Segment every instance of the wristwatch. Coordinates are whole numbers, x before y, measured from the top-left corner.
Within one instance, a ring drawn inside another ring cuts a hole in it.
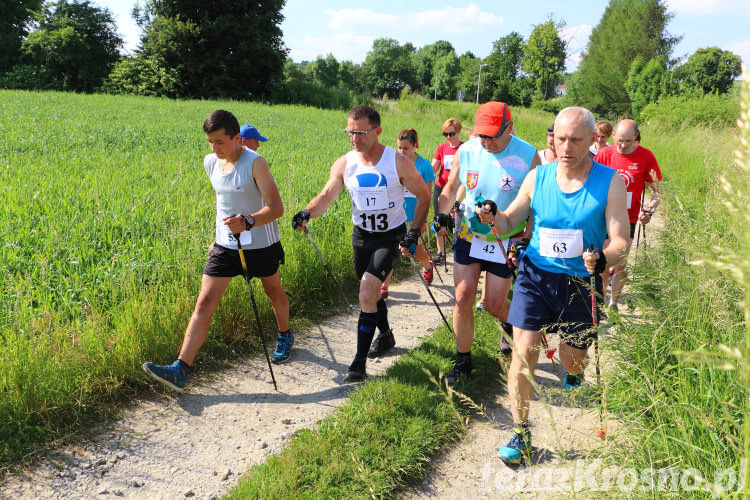
[[[255,224],[255,218],[251,215],[243,215],[242,217],[245,223],[245,230],[250,231]]]

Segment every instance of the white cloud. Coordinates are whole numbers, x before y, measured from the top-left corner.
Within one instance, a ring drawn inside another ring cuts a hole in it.
[[[407,33],[415,30],[428,29],[436,33],[466,33],[477,32],[487,28],[503,26],[504,21],[503,17],[481,10],[477,5],[472,3],[465,7],[448,7],[441,9],[431,9],[420,11],[405,12],[398,15],[383,13],[363,8],[348,8],[337,10],[326,10],[326,14],[331,18],[329,26],[335,30],[348,31],[358,30],[381,34],[384,29],[388,32],[402,32]]]
[[[375,37],[367,35],[363,35],[359,36],[348,33],[340,33],[325,37],[317,37],[305,35],[301,44],[294,45],[302,48],[295,48],[291,49],[290,56],[294,61],[299,62],[304,60],[313,61],[319,56],[325,56],[329,53],[335,54],[336,59],[340,62],[346,60],[351,60],[356,62],[360,62],[364,59],[366,54],[371,48]]]
[[[586,49],[592,29],[592,25],[582,24],[580,25],[566,27],[561,30],[560,36],[567,46],[566,71],[572,71],[577,67],[581,60],[582,52]]]
[[[712,14],[721,14],[750,15],[750,3],[746,0],[667,0],[666,3],[669,11],[679,13],[699,15]]]
[[[726,44],[721,48],[724,50],[728,50],[737,55],[741,57],[743,64],[750,70],[750,40],[746,40],[744,41],[740,41],[728,44]]]

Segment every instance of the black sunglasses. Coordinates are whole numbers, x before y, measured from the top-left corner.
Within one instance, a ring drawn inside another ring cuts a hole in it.
[[[443,132],[443,136],[446,137],[452,137],[456,135],[456,132],[452,131],[450,132]]]
[[[488,140],[495,140],[499,138],[504,132],[507,128],[511,120],[507,120],[503,125],[495,136],[491,136],[480,134],[476,135],[481,139]]]

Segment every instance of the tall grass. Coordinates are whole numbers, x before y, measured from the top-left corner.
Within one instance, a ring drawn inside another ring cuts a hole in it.
[[[629,290],[641,312],[640,319],[624,325],[612,335],[609,347],[616,351],[616,365],[609,378],[611,407],[629,427],[630,438],[610,460],[628,467],[661,471],[696,469],[700,478],[692,495],[703,496],[726,493],[731,483],[717,472],[727,468],[739,472],[740,456],[747,457],[748,361],[748,262],[750,239],[748,208],[750,199],[747,109],[750,98],[746,85],[741,146],[735,163],[732,152],[738,130],[731,128],[684,127],[677,130],[645,128],[643,144],[653,150],[665,175],[666,200],[661,207],[664,226],[657,241],[649,230],[651,251],[639,250]],[[649,496],[671,496],[670,490],[644,493]],[[690,265],[699,260],[713,264],[709,266]]]

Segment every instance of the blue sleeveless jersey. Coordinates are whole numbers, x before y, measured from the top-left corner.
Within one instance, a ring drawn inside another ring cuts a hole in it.
[[[515,198],[525,177],[529,172],[536,153],[535,147],[512,135],[509,144],[502,152],[493,154],[483,148],[478,137],[463,144],[459,149],[460,167],[459,177],[466,190],[465,207],[465,217],[472,232],[485,235],[491,232],[489,225],[481,224],[474,211],[477,202],[485,200],[493,200],[500,211],[506,209]],[[524,227],[522,223],[519,228],[515,228],[510,235],[515,234]]]
[[[556,170],[558,165],[558,161],[536,167],[535,186],[530,205],[534,215],[534,230],[526,254],[535,266],[549,272],[578,277],[586,277],[590,276],[584,265],[582,251],[587,250],[592,243],[595,248],[601,249],[607,235],[605,213],[610,183],[615,171],[594,161],[591,172],[582,188],[572,193],[565,193],[559,187],[556,180]]]

